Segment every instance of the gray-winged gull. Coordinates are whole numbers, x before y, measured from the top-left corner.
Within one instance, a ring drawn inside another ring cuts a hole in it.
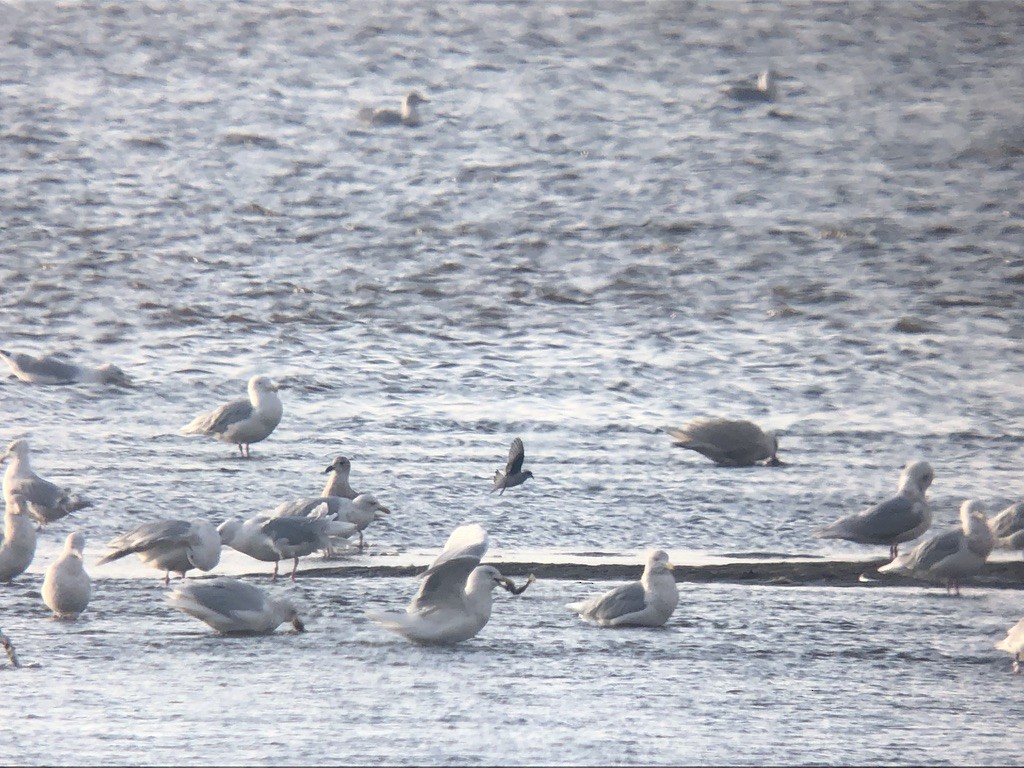
[[[777,458],[778,440],[773,431],[764,431],[754,423],[744,419],[699,418],[679,428],[665,427],[661,429],[676,440],[673,446],[696,451],[721,466],[732,467],[749,467],[764,459],[767,466],[778,466],[783,463]]]
[[[26,502],[20,494],[14,493],[6,498],[3,541],[0,545],[0,582],[8,582],[23,573],[33,561],[36,545],[36,528],[29,516]]]
[[[68,535],[63,551],[55,561],[50,564],[45,573],[41,590],[43,602],[52,610],[55,618],[77,618],[86,608],[90,599],[91,583],[83,563],[83,552],[86,538],[82,532],[76,531]]]
[[[877,570],[881,573],[903,573],[919,579],[945,582],[947,594],[955,590],[956,595],[960,595],[960,580],[973,576],[980,572],[993,547],[993,538],[981,503],[975,500],[967,500],[962,503],[960,510],[960,527],[936,535],[918,545],[910,552],[900,556]]]
[[[512,441],[509,451],[505,469],[496,471],[491,492],[498,490],[501,496],[505,489],[522,484],[528,479],[533,478],[533,473],[528,470],[523,472],[522,467],[525,457],[524,445],[518,436]]]
[[[177,585],[165,598],[169,605],[204,622],[221,634],[270,634],[281,624],[289,621],[297,632],[303,632],[305,628],[293,603],[286,598],[272,598],[262,589],[230,577],[219,577],[211,580],[195,581]]]
[[[352,488],[349,482],[351,467],[351,461],[345,456],[339,455],[322,472],[329,475],[320,497],[337,497],[349,499],[354,499],[360,494]]]
[[[411,127],[421,125],[421,119],[417,106],[422,103],[429,103],[429,99],[424,97],[416,91],[410,91],[404,97],[401,103],[401,109],[397,110],[386,108],[364,108],[359,110],[358,118],[375,126],[382,126],[405,125]]]
[[[419,577],[422,581],[418,593],[403,613],[375,611],[367,611],[366,616],[386,628],[412,641],[427,644],[454,644],[474,637],[489,622],[492,606],[492,590],[499,585],[511,592],[518,591],[513,582],[504,576],[493,566],[479,564],[488,547],[488,535],[482,526],[474,523],[457,527],[449,537],[441,553]]]
[[[111,551],[97,562],[101,565],[135,553],[144,564],[165,572],[164,582],[169,584],[170,572],[179,573],[183,579],[188,571],[194,569],[209,571],[219,563],[221,547],[221,538],[216,528],[208,521],[199,519],[191,521],[176,519],[167,519],[144,523],[110,541],[107,546]]]
[[[198,416],[181,430],[182,434],[211,436],[220,441],[237,445],[241,457],[249,457],[250,445],[266,439],[280,422],[284,409],[277,393],[280,387],[268,377],[258,375],[250,378],[247,386],[248,396],[225,404],[210,412]]]
[[[11,442],[0,459],[0,463],[10,460],[3,477],[3,491],[6,498],[15,493],[20,494],[26,502],[28,511],[41,527],[48,523],[62,518],[71,513],[92,505],[92,501],[80,495],[71,493],[67,490],[37,475],[32,469],[29,456],[30,452],[29,444],[26,439],[19,439]]]
[[[571,603],[566,607],[588,622],[604,627],[659,627],[669,620],[678,603],[678,591],[668,554],[662,550],[653,550],[647,556],[643,573],[640,580],[622,585],[585,601]]]
[[[330,536],[350,535],[353,531],[351,524],[319,517],[306,517],[296,516],[272,517],[267,514],[259,514],[245,520],[236,516],[224,521],[217,529],[225,545],[261,561],[275,563],[271,580],[277,580],[280,560],[291,558],[294,562],[290,579],[295,580],[299,558],[330,547]]]
[[[1014,660],[1012,664],[1012,669],[1014,673],[1020,673],[1020,658],[1022,653],[1024,653],[1024,619],[1021,619],[1007,631],[1006,637],[996,643],[994,647],[998,649],[1014,655]]]
[[[778,89],[777,85],[778,75],[774,70],[768,69],[760,72],[757,77],[756,84],[738,83],[724,87],[723,92],[735,100],[747,102],[772,102],[778,97]]]
[[[988,522],[994,538],[994,546],[997,548],[1015,550],[1024,550],[1024,502],[1016,502],[1003,509]]]
[[[38,384],[72,384],[76,383],[107,384],[122,386],[131,386],[132,379],[118,366],[108,363],[95,367],[80,365],[54,355],[34,356],[30,354],[0,350],[0,356],[10,368],[13,375],[23,382]]]
[[[814,532],[814,537],[846,540],[862,544],[889,545],[891,558],[898,556],[898,545],[916,538],[925,532],[932,523],[932,511],[924,494],[934,480],[934,471],[927,461],[917,461],[906,465],[901,471],[896,495],[863,511],[845,516]]]
[[[350,499],[336,496],[310,497],[284,502],[270,512],[270,517],[317,517],[350,524],[352,528],[346,533],[331,533],[332,537],[347,538],[358,533],[360,552],[365,548],[364,530],[374,521],[383,519],[390,514],[390,509],[379,502],[373,494],[365,493]]]

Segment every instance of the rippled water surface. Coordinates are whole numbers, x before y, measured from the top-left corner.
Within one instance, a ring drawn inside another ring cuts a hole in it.
[[[4,689],[17,691],[0,731],[19,763],[520,763],[1015,762],[1017,679],[993,644],[1024,612],[1018,591],[975,586],[955,601],[930,588],[690,586],[666,630],[606,633],[577,624],[560,605],[609,584],[543,580],[520,599],[499,595],[493,620],[477,638],[447,652],[413,647],[364,622],[364,604],[402,606],[416,588],[411,578],[307,577],[290,586],[313,617],[307,635],[224,641],[163,606],[157,573],[134,564],[95,566],[106,540],[145,519],[250,514],[319,490],[330,459],[348,454],[355,488],[373,491],[394,513],[368,530],[369,551],[352,562],[429,558],[459,522],[483,522],[496,552],[596,553],[627,560],[656,545],[678,556],[772,552],[846,558],[885,554],[809,535],[814,528],[893,492],[900,466],[919,457],[933,463],[935,525],[951,524],[962,499],[981,498],[992,513],[1023,496],[1024,203],[1024,9],[1017,3],[363,3],[61,2],[19,0],[0,5],[0,343],[18,352],[64,351],[82,363],[114,362],[136,377],[136,387],[35,387],[0,379],[1,439],[30,438],[36,471],[96,499],[94,508],[45,529],[30,571],[0,592],[0,623],[31,668],[1,669]],[[660,427],[715,413],[749,418],[779,432],[784,469],[727,470],[673,448]],[[177,434],[194,415],[240,395],[255,372],[283,382],[284,420],[245,462],[229,446]],[[75,624],[49,622],[37,593],[44,569],[76,524],[86,532],[95,593],[87,617]],[[420,128],[371,129],[355,118],[361,106],[395,104],[411,88],[429,97]],[[499,497],[487,493],[514,435],[523,437],[534,480]],[[735,104],[721,90],[770,66],[782,73],[775,104]]]

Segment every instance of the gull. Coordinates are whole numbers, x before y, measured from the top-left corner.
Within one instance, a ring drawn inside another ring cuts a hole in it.
[[[1014,655],[1014,660],[1012,664],[1012,671],[1016,674],[1020,672],[1020,658],[1022,653],[1024,653],[1024,619],[1022,619],[1008,630],[1006,637],[996,643],[994,647]]]
[[[364,531],[372,521],[384,519],[391,510],[379,502],[372,493],[363,493],[352,499],[335,496],[305,498],[283,503],[270,512],[269,516],[275,518],[298,517],[320,518],[349,524],[350,528],[346,532],[330,534],[332,536],[346,538],[357,533],[359,537],[359,551],[363,550],[365,546]],[[338,527],[335,531],[344,531],[344,528]]]
[[[17,493],[7,496],[4,520],[4,533],[0,549],[0,582],[9,582],[26,570],[32,562],[36,546],[36,528],[30,519],[25,498]]]
[[[997,548],[1015,550],[1024,550],[1024,502],[1018,502],[1010,505],[998,513],[988,522],[995,541],[994,546]]]
[[[291,581],[295,580],[299,558],[330,547],[330,536],[350,535],[355,530],[351,524],[323,518],[294,516],[274,517],[264,514],[260,514],[245,520],[236,516],[224,521],[217,530],[225,545],[261,561],[274,563],[272,580],[277,581],[280,560],[290,558],[294,560]]]
[[[696,451],[721,466],[734,467],[749,467],[764,459],[766,466],[779,466],[783,463],[777,458],[778,440],[774,431],[764,431],[757,425],[747,420],[737,420],[718,418],[702,418],[693,420],[681,428],[663,427],[662,430],[677,440],[673,446]]]
[[[504,490],[524,483],[528,479],[533,478],[533,473],[529,471],[523,471],[522,466],[525,458],[524,445],[520,438],[516,437],[511,444],[505,469],[496,471],[491,492],[499,489],[499,495],[503,494]]]
[[[419,577],[423,580],[417,594],[404,613],[368,611],[366,616],[386,628],[412,641],[425,644],[454,644],[474,637],[489,622],[492,606],[492,590],[499,585],[511,592],[517,588],[493,566],[479,564],[488,547],[488,535],[481,525],[473,523],[457,527],[450,535],[441,553]]]
[[[199,519],[191,521],[176,519],[166,519],[144,523],[110,541],[107,548],[113,550],[98,561],[99,566],[134,553],[145,564],[165,572],[164,583],[168,585],[171,571],[181,574],[182,579],[191,568],[209,572],[220,562],[221,538],[216,528],[208,521]]]
[[[40,477],[32,470],[29,457],[30,449],[27,439],[17,439],[8,445],[5,452],[0,458],[0,463],[10,459],[3,478],[3,491],[6,498],[15,493],[20,494],[26,502],[29,514],[36,520],[41,528],[47,523],[58,520],[75,511],[91,506],[93,502],[77,494],[73,494],[51,482]]]
[[[225,404],[211,412],[200,415],[181,429],[182,434],[211,436],[220,441],[237,445],[240,455],[245,458],[249,457],[250,444],[264,440],[271,434],[281,420],[283,408],[277,393],[280,387],[268,377],[257,375],[248,380],[248,399],[241,398]]]
[[[230,577],[219,577],[208,581],[192,582],[179,585],[166,595],[166,602],[172,607],[203,621],[221,634],[271,634],[280,624],[289,621],[297,632],[304,632],[305,628],[291,600],[272,598],[259,588]]]
[[[44,576],[41,593],[44,602],[53,612],[54,618],[63,619],[74,619],[85,610],[89,601],[91,589],[90,579],[83,565],[84,534],[76,530],[67,536],[63,552],[47,569]]]
[[[421,119],[417,107],[421,103],[429,103],[429,100],[415,91],[411,91],[405,95],[402,101],[400,110],[384,108],[364,108],[360,110],[357,117],[375,126],[384,126],[403,125],[414,127],[421,124]]]
[[[355,499],[359,494],[349,485],[349,477],[351,469],[351,461],[345,456],[339,454],[329,466],[325,468],[324,474],[330,474],[323,491],[321,497],[339,497],[349,499]]]
[[[961,527],[941,533],[916,546],[911,552],[900,556],[877,570],[881,573],[902,573],[921,579],[945,581],[947,594],[954,590],[956,595],[960,596],[960,579],[976,575],[981,570],[993,547],[993,538],[981,503],[975,500],[967,500],[962,503],[960,510]]]
[[[588,622],[604,627],[619,627],[632,626],[655,627],[662,626],[671,616],[678,602],[678,589],[671,571],[673,567],[666,552],[660,549],[649,552],[641,579],[620,586],[585,601],[570,603],[566,607]]]
[[[725,88],[724,93],[734,99],[747,102],[772,102],[778,97],[778,90],[777,85],[778,75],[772,68],[759,72],[756,85],[742,84],[734,84]]]
[[[96,367],[77,365],[55,355],[34,356],[30,354],[0,350],[0,356],[10,368],[13,375],[23,382],[38,384],[72,384],[76,383],[107,384],[121,386],[130,386],[133,380],[119,367],[109,363]]]
[[[932,522],[932,511],[924,495],[934,478],[934,471],[926,461],[917,461],[906,465],[901,472],[896,495],[863,511],[845,516],[814,532],[816,538],[842,539],[858,543],[890,546],[890,559],[898,556],[898,544],[916,538],[926,531]]]

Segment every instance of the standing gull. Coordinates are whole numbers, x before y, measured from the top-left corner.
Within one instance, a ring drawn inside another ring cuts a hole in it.
[[[572,603],[566,606],[571,611],[576,613],[585,620],[603,627],[619,627],[632,626],[655,627],[661,626],[667,622],[678,604],[678,589],[671,571],[673,567],[666,552],[662,550],[653,550],[648,555],[641,579],[615,588],[603,594],[584,601]]]
[[[187,583],[176,586],[166,597],[167,603],[172,607],[203,621],[221,634],[270,634],[281,624],[289,621],[297,632],[304,632],[305,628],[292,602],[287,599],[274,599],[257,587],[230,577],[219,577],[209,581]]]
[[[10,368],[13,375],[23,382],[37,384],[72,384],[76,383],[107,384],[121,386],[131,386],[132,380],[120,367],[109,363],[96,367],[92,367],[74,364],[58,356],[48,355],[37,357],[24,353],[0,350],[0,359],[4,360]]]
[[[400,110],[384,108],[364,108],[359,110],[358,117],[374,126],[387,126],[402,125],[413,127],[420,125],[421,121],[417,106],[422,103],[429,103],[429,100],[415,91],[411,91],[405,95],[402,101]]]
[[[994,546],[997,548],[1013,550],[1024,550],[1024,502],[1018,502],[1008,506],[995,515],[989,522],[995,541]]]
[[[26,502],[28,511],[41,527],[48,523],[60,519],[73,512],[92,505],[91,501],[76,494],[72,494],[53,483],[40,477],[32,470],[29,457],[30,449],[26,439],[18,439],[9,444],[4,454],[0,458],[0,464],[10,458],[3,480],[3,490],[5,498],[16,493],[21,495]]]
[[[330,547],[330,536],[351,534],[355,530],[351,524],[319,517],[303,517],[297,516],[273,517],[262,513],[245,520],[237,516],[224,521],[217,529],[224,544],[257,560],[274,563],[272,580],[277,581],[280,560],[290,558],[294,560],[291,581],[295,580],[299,558]]]
[[[0,582],[8,582],[24,572],[30,565],[34,556],[36,545],[36,527],[30,519],[25,499],[18,493],[7,496],[4,520],[4,533],[0,548]]]
[[[332,536],[346,538],[355,534],[359,536],[359,551],[365,548],[364,530],[374,521],[383,519],[390,514],[390,509],[379,502],[373,494],[365,493],[350,499],[337,496],[328,496],[299,499],[281,504],[270,513],[269,517],[315,517],[349,524],[348,532],[332,533]],[[343,532],[344,527],[335,529]]]
[[[916,546],[910,553],[900,556],[877,570],[881,573],[903,573],[919,579],[945,581],[947,594],[955,590],[956,595],[960,596],[960,580],[973,576],[980,572],[993,547],[993,538],[980,502],[973,500],[963,501],[960,510],[961,527],[938,534]]]
[[[415,642],[427,644],[454,644],[473,637],[487,624],[491,614],[493,588],[500,586],[511,592],[516,590],[516,586],[493,566],[479,564],[488,547],[488,534],[478,523],[458,526],[449,537],[442,552],[419,578],[423,580],[418,592],[404,613],[368,611],[366,616],[386,628]]]
[[[89,601],[91,589],[90,579],[84,568],[83,557],[85,538],[81,532],[76,531],[68,535],[63,552],[46,570],[41,591],[43,601],[53,612],[54,618],[63,619],[74,619],[85,610]]]
[[[220,562],[221,538],[216,528],[209,521],[201,520],[188,521],[177,519],[169,519],[145,523],[113,539],[107,546],[111,551],[97,562],[101,565],[135,553],[143,563],[165,572],[164,583],[169,583],[171,571],[178,573],[184,578],[188,570],[195,569],[210,571]]]
[[[734,467],[748,467],[763,459],[767,466],[779,466],[783,463],[777,458],[778,442],[776,434],[770,431],[766,432],[750,421],[718,418],[705,418],[694,420],[680,428],[664,427],[663,431],[677,440],[673,446],[696,451],[721,466]]]
[[[271,434],[281,420],[283,409],[281,401],[277,394],[280,387],[266,376],[253,376],[248,383],[248,399],[242,398],[225,404],[211,412],[198,416],[181,430],[184,435],[207,435],[226,443],[236,444],[242,457],[249,458],[250,444],[264,440]]]
[[[879,545],[886,544],[890,546],[890,559],[898,556],[898,544],[918,538],[932,523],[932,512],[924,493],[934,480],[934,471],[926,461],[918,461],[906,465],[901,472],[896,495],[861,512],[845,516],[814,532],[817,538],[843,539],[857,543]]]
[[[533,473],[528,470],[523,472],[522,467],[525,457],[524,445],[520,438],[516,437],[511,444],[505,469],[496,471],[491,492],[499,489],[499,495],[503,494],[505,489],[522,484],[528,479],[533,478]]]
[[[351,487],[349,481],[351,462],[346,456],[340,455],[335,458],[333,462],[324,469],[323,473],[329,475],[321,497],[337,497],[349,499],[354,499],[360,494]]]

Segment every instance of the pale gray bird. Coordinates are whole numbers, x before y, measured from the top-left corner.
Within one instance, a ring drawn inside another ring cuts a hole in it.
[[[995,515],[989,522],[995,541],[995,548],[1015,550],[1024,550],[1024,502],[1018,502],[1008,506]]]
[[[164,583],[169,583],[171,572],[179,573],[183,579],[189,570],[196,569],[208,572],[219,563],[221,548],[221,538],[216,528],[206,520],[189,521],[176,519],[147,522],[111,540],[107,546],[111,551],[98,561],[99,566],[135,553],[144,564],[165,572]]]
[[[588,622],[604,627],[656,627],[664,625],[673,613],[678,603],[678,588],[671,572],[673,567],[666,552],[662,550],[654,550],[648,554],[641,579],[620,586],[587,600],[568,604],[567,608]]]
[[[3,492],[6,498],[13,494],[20,494],[26,503],[28,512],[38,523],[41,529],[47,523],[61,519],[71,513],[92,505],[92,501],[80,495],[71,493],[67,490],[37,475],[32,469],[29,456],[30,452],[29,444],[26,439],[17,439],[8,445],[5,452],[0,458],[0,463],[10,460],[4,474],[3,483]]]
[[[960,510],[960,527],[936,535],[916,546],[911,552],[898,557],[877,570],[881,573],[902,573],[921,579],[945,582],[947,594],[955,590],[955,595],[960,595],[960,580],[975,575],[981,571],[993,547],[993,539],[982,504],[975,500],[963,501]]]
[[[993,646],[998,649],[1014,655],[1014,660],[1012,664],[1012,671],[1016,674],[1020,672],[1020,658],[1022,653],[1024,653],[1024,619],[1022,619],[1007,631],[1007,636]]]
[[[764,431],[751,421],[716,418],[702,418],[694,420],[679,428],[666,427],[662,430],[677,440],[672,445],[700,453],[720,466],[733,467],[748,467],[765,459],[765,466],[779,466],[783,463],[777,458],[778,440],[773,431]]]
[[[379,502],[373,494],[365,493],[350,499],[337,496],[309,497],[282,503],[269,514],[270,517],[314,517],[350,524],[351,528],[345,533],[332,533],[333,537],[347,538],[358,533],[360,552],[365,546],[364,531],[372,522],[383,519],[391,513],[390,509]],[[343,527],[334,529],[342,532]]]
[[[252,376],[247,384],[248,398],[239,399],[223,405],[211,412],[200,415],[181,429],[182,434],[211,436],[220,441],[237,445],[241,456],[248,459],[251,444],[266,439],[280,422],[284,410],[277,392],[281,387],[266,376]]]
[[[360,494],[349,485],[349,479],[351,468],[351,461],[345,456],[337,456],[331,464],[323,472],[330,475],[320,497],[339,497],[349,499],[354,499]]]
[[[259,588],[230,577],[220,577],[207,581],[193,581],[179,585],[165,596],[169,605],[206,623],[219,633],[227,635],[242,634],[271,634],[281,623],[290,622],[297,632],[304,632],[305,628],[293,603],[285,598],[272,598]]]
[[[491,493],[498,489],[500,495],[504,494],[504,490],[524,483],[528,479],[533,478],[533,473],[528,470],[523,472],[522,468],[525,457],[524,445],[520,438],[516,437],[511,444],[506,465],[504,471],[500,470],[496,471]]]
[[[36,547],[36,528],[29,516],[27,504],[21,494],[15,493],[7,496],[4,520],[4,533],[0,548],[0,582],[9,582],[27,570],[33,559]]]
[[[120,386],[130,386],[133,380],[119,367],[109,363],[94,367],[79,365],[55,355],[35,356],[23,353],[0,350],[0,356],[10,368],[13,375],[23,382],[37,384],[73,384],[77,383],[106,384]]]
[[[891,558],[898,556],[898,544],[916,538],[925,532],[932,523],[932,511],[924,494],[934,480],[934,471],[926,461],[918,461],[906,465],[901,472],[896,495],[864,511],[847,515],[813,533],[818,538],[841,539],[863,544],[889,545]]]
[[[46,570],[41,590],[41,595],[44,603],[53,613],[55,619],[75,619],[87,608],[91,592],[91,583],[83,563],[83,554],[85,542],[84,534],[78,530],[68,535],[63,552]]]
[[[428,99],[415,91],[411,91],[405,95],[402,101],[400,110],[385,108],[364,108],[359,111],[358,115],[360,119],[374,126],[387,126],[402,125],[413,127],[420,125],[422,121],[417,106],[422,103],[429,103]]]
[[[224,521],[217,529],[224,544],[257,560],[274,563],[272,581],[278,578],[280,560],[290,558],[294,560],[290,580],[295,581],[299,558],[331,546],[329,537],[353,532],[350,524],[323,518],[294,516],[274,517],[264,514],[259,514],[245,520],[237,516]]]

